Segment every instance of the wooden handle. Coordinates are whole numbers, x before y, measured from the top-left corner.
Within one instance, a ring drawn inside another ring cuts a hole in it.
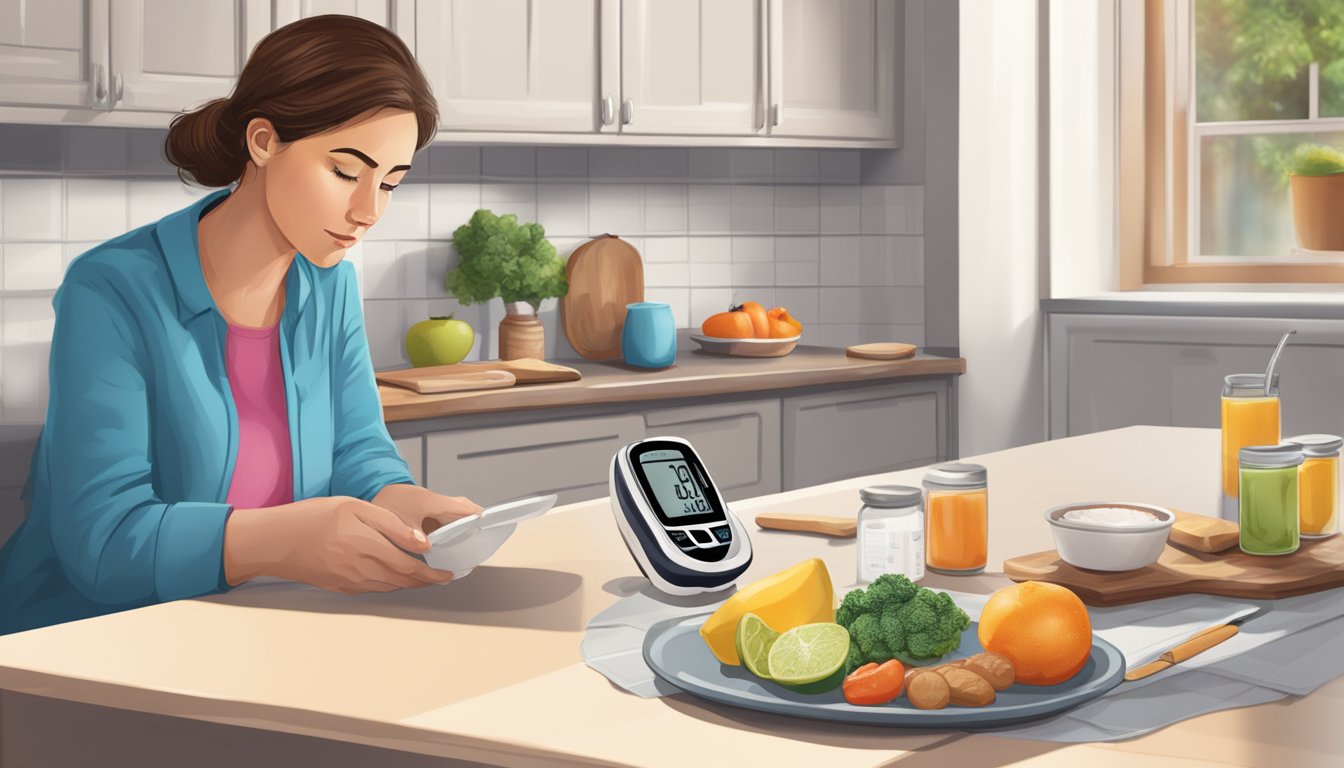
[[[789,531],[819,533],[830,536],[845,538],[855,538],[857,530],[857,523],[855,519],[829,516],[794,514],[763,514],[756,517],[756,524],[763,528]]]
[[[1140,666],[1127,672],[1124,677],[1127,682],[1142,679],[1199,654],[1238,634],[1239,628],[1231,624],[1217,626],[1203,630],[1160,656],[1157,660]]]
[[[1190,639],[1172,649],[1168,654],[1174,664],[1188,659],[1238,634],[1239,630],[1237,626],[1231,625],[1224,625],[1197,634]]]

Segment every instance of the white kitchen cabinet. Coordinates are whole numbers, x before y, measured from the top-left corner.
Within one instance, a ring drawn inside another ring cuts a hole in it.
[[[228,95],[247,58],[258,19],[270,19],[270,9],[266,0],[116,0],[111,8],[111,73],[108,98],[99,104],[103,109],[174,112],[191,110],[212,99]]]
[[[101,66],[105,83],[108,39],[108,0],[0,0],[0,104],[34,106],[79,107],[92,105],[92,84],[98,81],[96,67]]]
[[[271,0],[271,28],[279,28],[300,19],[318,15],[340,14],[358,17],[391,29],[401,37],[411,51],[415,52],[415,0]],[[428,0],[427,5],[438,1]]]
[[[770,136],[894,139],[897,65],[897,0],[769,0],[768,22]]]
[[[610,13],[616,0],[445,0],[430,2],[423,0],[417,5],[415,16],[417,58],[432,83],[440,111],[440,129],[448,131],[594,132],[598,129],[601,80],[599,49],[599,11]],[[609,113],[615,107],[617,95],[607,88]]]
[[[764,132],[764,3],[760,0],[717,0],[713,3],[689,3],[682,0],[623,0],[621,7],[621,134],[695,134],[752,135]]]

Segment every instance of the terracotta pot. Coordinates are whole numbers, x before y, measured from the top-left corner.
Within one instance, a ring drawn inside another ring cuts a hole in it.
[[[1344,251],[1344,173],[1325,176],[1309,176],[1291,175],[1290,180],[1294,226],[1298,243],[1303,248],[1311,250],[1332,251]]]
[[[536,314],[508,314],[499,324],[499,356],[501,360],[510,360],[526,358],[544,359],[544,326]]]

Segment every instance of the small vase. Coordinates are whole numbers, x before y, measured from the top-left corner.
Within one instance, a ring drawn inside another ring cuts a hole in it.
[[[1344,224],[1339,213],[1344,209],[1344,174],[1325,176],[1306,176],[1294,175],[1290,177],[1291,198],[1295,232],[1298,243],[1304,249],[1319,251],[1344,251]]]
[[[645,368],[664,368],[674,363],[676,354],[676,337],[675,322],[669,305],[661,302],[638,302],[627,305],[627,313],[622,332],[622,354],[627,365]]]
[[[510,360],[525,358],[544,359],[545,347],[544,326],[535,313],[519,312],[513,311],[515,306],[507,306],[509,312],[499,325],[499,359]],[[522,304],[530,309],[530,305]]]

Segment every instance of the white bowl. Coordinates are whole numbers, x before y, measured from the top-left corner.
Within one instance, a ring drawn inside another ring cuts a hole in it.
[[[1048,510],[1044,515],[1050,525],[1058,553],[1065,562],[1080,568],[1103,571],[1124,571],[1138,569],[1156,562],[1164,549],[1175,515],[1168,509],[1153,505],[1128,502],[1090,502],[1063,505]],[[1073,509],[1116,507],[1140,510],[1157,516],[1152,522],[1126,526],[1120,526],[1063,519],[1063,515]]]
[[[776,357],[786,355],[792,351],[800,339],[801,335],[785,338],[758,339],[754,338],[745,339],[710,337],[692,333],[690,338],[699,344],[703,352],[714,354],[754,357]]]
[[[452,571],[455,580],[463,578],[497,551],[515,530],[519,521],[541,515],[553,507],[558,498],[555,494],[545,496],[531,497],[490,507],[478,514],[461,518],[428,534],[432,548],[422,556],[431,568]]]

